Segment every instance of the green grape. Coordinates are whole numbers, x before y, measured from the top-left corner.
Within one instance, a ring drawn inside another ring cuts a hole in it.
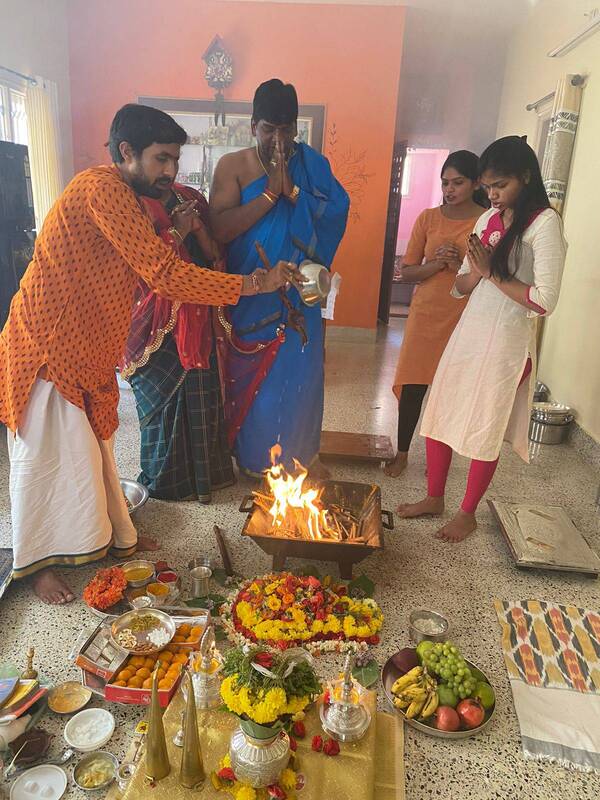
[[[454,645],[453,644],[450,648],[452,654],[455,655],[458,653],[458,650],[456,646]]]

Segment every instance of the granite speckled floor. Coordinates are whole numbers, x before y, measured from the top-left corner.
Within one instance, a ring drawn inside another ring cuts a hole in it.
[[[467,656],[479,664],[497,688],[498,701],[496,719],[488,732],[466,741],[449,743],[407,729],[405,746],[406,794],[408,800],[439,798],[446,800],[550,800],[595,800],[600,792],[600,778],[522,759],[518,727],[499,644],[500,633],[492,603],[494,599],[538,599],[600,607],[599,581],[568,574],[522,571],[514,568],[507,548],[484,503],[476,536],[455,547],[433,539],[436,521],[397,522],[395,531],[386,535],[386,551],[363,562],[364,571],[377,582],[377,597],[387,615],[382,644],[373,651],[380,663],[407,641],[407,616],[414,607],[429,606],[445,611],[453,624],[452,636]],[[391,328],[380,333],[377,343],[331,342],[327,349],[326,429],[395,434],[396,406],[390,388],[404,322],[395,319]],[[192,554],[218,554],[212,531],[215,522],[223,528],[230,544],[235,567],[247,577],[268,570],[268,557],[250,542],[239,539],[242,517],[236,509],[248,486],[243,482],[216,495],[213,505],[149,502],[138,518],[138,527],[162,541],[161,555],[181,569]],[[600,517],[594,504],[599,479],[569,446],[543,447],[529,467],[506,451],[488,496],[511,500],[543,501],[564,505],[596,551],[600,553]],[[38,668],[52,683],[78,677],[78,671],[67,658],[81,628],[93,620],[81,601],[62,608],[48,608],[30,594],[25,586],[13,585],[0,605],[0,661],[11,659],[22,664],[28,644],[36,644]],[[335,475],[349,480],[380,482],[385,508],[393,508],[398,501],[419,499],[424,489],[424,450],[421,442],[416,440],[408,470],[399,480],[388,479],[376,467],[336,466]],[[136,477],[139,435],[130,391],[122,392],[121,423],[117,441],[117,458],[122,475]],[[133,707],[109,706],[117,718],[117,731],[107,747],[121,757],[141,712]],[[3,436],[0,442],[0,547],[10,543],[6,448]],[[467,463],[456,458],[448,485],[448,509],[456,508],[463,490]],[[62,750],[62,720],[49,714],[41,725],[56,734],[51,753]],[[78,594],[94,571],[92,566],[70,573]],[[335,665],[329,658],[320,660],[320,671],[326,675]],[[82,797],[70,784],[68,798]]]

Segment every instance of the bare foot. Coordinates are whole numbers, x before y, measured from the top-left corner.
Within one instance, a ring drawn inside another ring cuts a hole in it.
[[[438,516],[442,514],[444,510],[444,497],[432,497],[428,496],[423,500],[413,504],[400,504],[397,509],[398,515],[402,518],[414,518],[426,516]]]
[[[407,465],[408,453],[399,451],[396,455],[393,461],[387,463],[383,470],[385,474],[390,477],[397,477],[406,469]]]
[[[459,510],[453,519],[444,526],[437,532],[436,537],[446,542],[455,543],[461,542],[477,529],[477,524],[475,515]]]
[[[138,535],[137,545],[136,552],[155,551],[160,550],[160,543],[156,540],[148,536],[142,535]]]
[[[309,477],[318,480],[327,480],[331,479],[331,473],[317,457],[312,463],[309,469]]]
[[[35,574],[32,578],[32,584],[34,592],[44,603],[52,605],[59,604],[61,605],[73,601],[75,597],[67,583],[58,576],[54,570],[47,568]]]

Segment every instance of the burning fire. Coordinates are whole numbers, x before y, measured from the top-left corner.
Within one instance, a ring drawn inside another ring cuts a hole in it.
[[[273,503],[269,511],[273,519],[273,528],[306,530],[310,539],[322,539],[329,528],[328,513],[320,502],[323,489],[303,488],[309,471],[294,459],[297,475],[291,475],[279,461],[282,454],[281,446],[277,444],[270,451],[272,467],[266,472],[266,479],[273,497]]]

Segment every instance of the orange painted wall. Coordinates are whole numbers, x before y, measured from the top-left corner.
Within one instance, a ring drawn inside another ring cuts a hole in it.
[[[226,99],[251,100],[257,84],[275,75],[296,85],[301,103],[326,105],[326,129],[324,151],[351,197],[351,221],[333,266],[344,278],[336,309],[336,325],[375,328],[385,229],[405,12],[400,7],[378,6],[248,3],[190,0],[167,3],[162,0],[105,0],[93,3],[71,0],[69,11],[70,64],[74,162],[76,171],[107,160],[104,144],[112,117],[120,105],[136,100],[139,95],[210,99],[214,95],[205,82],[202,55],[216,33],[220,34],[234,59],[235,78]]]

